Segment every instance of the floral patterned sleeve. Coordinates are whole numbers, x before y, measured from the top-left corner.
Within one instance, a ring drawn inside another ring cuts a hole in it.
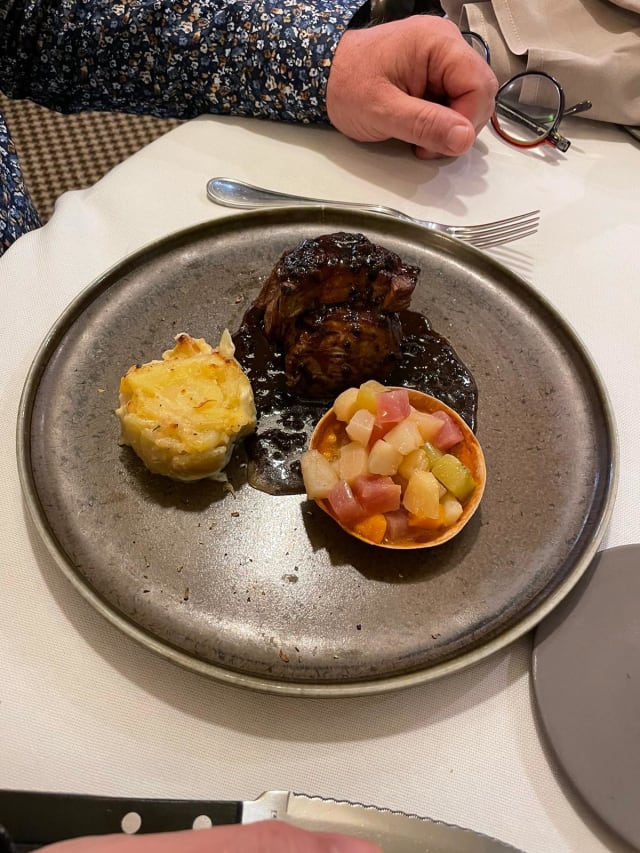
[[[0,0],[0,89],[9,97],[30,99],[58,111],[108,110],[187,119],[203,113],[233,114],[300,122],[326,121],[325,96],[329,67],[338,40],[364,0],[119,0]],[[27,197],[7,130],[0,117],[0,252],[22,231],[38,226],[37,217]]]
[[[0,115],[0,256],[21,234],[38,227],[40,223],[39,218],[24,184],[16,152],[4,121]]]

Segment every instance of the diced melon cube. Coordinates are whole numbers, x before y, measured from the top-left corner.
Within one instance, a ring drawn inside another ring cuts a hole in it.
[[[375,421],[375,415],[366,409],[359,409],[353,414],[346,427],[346,431],[348,435],[353,441],[357,442],[366,447],[370,440]]]
[[[351,442],[341,448],[338,466],[338,472],[339,478],[349,483],[353,482],[357,477],[362,476],[368,473],[368,453],[365,447],[356,442]]]
[[[379,393],[385,390],[385,386],[374,380],[369,380],[359,386],[357,397],[357,408],[364,408],[375,414],[377,410],[376,398]]]
[[[379,544],[383,541],[387,527],[387,521],[384,514],[375,514],[355,523],[353,529],[356,533],[371,542]]]
[[[463,440],[464,436],[459,426],[446,411],[436,411],[432,415],[442,421],[442,426],[433,442],[437,447],[443,451],[448,450],[456,444]]]
[[[469,469],[456,457],[451,454],[445,454],[433,462],[431,469],[434,475],[458,500],[463,501],[472,493],[476,485],[475,481]]]
[[[413,470],[429,470],[430,464],[429,460],[425,452],[424,447],[419,447],[404,457],[398,469],[398,473],[406,480],[409,479]]]
[[[336,399],[333,406],[335,415],[339,421],[348,422],[356,411],[357,407],[357,400],[359,392],[357,388],[348,388],[339,395]]]
[[[401,495],[401,485],[395,483],[390,476],[369,475],[357,478],[351,485],[354,495],[370,515],[394,511],[400,509]]]
[[[368,467],[369,473],[391,476],[396,473],[403,457],[401,453],[390,444],[380,438],[373,446],[369,454]]]
[[[331,463],[318,450],[312,449],[302,454],[300,462],[306,493],[310,499],[321,499],[327,496],[338,480],[338,476]]]
[[[429,442],[433,441],[442,428],[443,424],[442,420],[427,412],[421,412],[412,407],[409,417],[417,426],[424,441]]]
[[[378,394],[376,398],[377,413],[376,418],[376,423],[383,425],[387,424],[392,425],[399,423],[409,416],[411,409],[408,392],[406,388],[397,388],[390,390],[386,390]]]
[[[345,526],[349,527],[366,516],[366,513],[353,494],[349,484],[342,480],[339,480],[328,494],[326,499],[339,522]]]
[[[431,518],[422,516],[415,516],[410,514],[408,518],[408,527],[434,530],[444,526],[444,515],[442,505],[440,505],[437,516],[435,518]]]
[[[407,418],[399,423],[386,433],[384,437],[385,441],[393,446],[404,456],[412,452],[423,444],[423,440],[417,425],[412,421]]]
[[[391,512],[385,514],[387,524],[386,535],[389,542],[398,542],[399,540],[406,539],[409,533],[408,522],[409,516],[407,512],[404,508],[399,508],[401,509]]]
[[[384,385],[378,381],[373,379],[371,379],[364,382],[359,386],[359,390],[369,391],[375,394],[385,391],[386,389]]]
[[[443,524],[448,527],[458,521],[463,512],[463,508],[460,502],[456,498],[449,494],[444,497],[441,502],[441,507],[443,518]]]
[[[439,486],[438,482],[432,473],[428,471],[415,470],[409,480],[403,496],[403,505],[412,515],[427,518],[437,519],[439,514]]]

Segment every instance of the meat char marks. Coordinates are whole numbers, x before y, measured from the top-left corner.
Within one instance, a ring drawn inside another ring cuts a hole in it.
[[[255,306],[263,314],[264,332],[269,341],[280,346],[283,350],[288,387],[301,396],[319,399],[332,397],[342,389],[374,377],[382,382],[400,355],[402,332],[398,312],[408,307],[418,279],[419,268],[404,263],[398,255],[374,244],[361,234],[340,232],[306,240],[282,255],[258,296]]]

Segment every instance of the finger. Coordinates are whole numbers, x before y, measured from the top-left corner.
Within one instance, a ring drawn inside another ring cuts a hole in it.
[[[468,93],[461,96],[450,99],[447,105],[448,107],[466,118],[471,122],[477,133],[488,123],[495,108],[495,97],[491,95],[486,97],[478,98],[477,93]]]
[[[391,117],[387,131],[396,138],[416,146],[416,153],[425,159],[428,154],[439,156],[458,156],[466,152],[473,144],[476,134],[473,124],[464,116],[449,107],[406,95],[396,89],[390,95],[385,112]]]
[[[496,77],[486,62],[467,45],[464,43],[458,46],[456,51],[451,50],[444,61],[435,64],[440,70],[440,79],[436,82],[436,74],[431,71],[431,85],[438,85],[447,96],[447,105],[470,120],[477,132],[486,125],[492,113],[496,95],[499,85]]]
[[[452,25],[443,31],[430,27],[423,38],[414,43],[414,52],[409,65],[411,72],[406,90],[409,94],[446,104],[469,119],[478,132],[490,118],[498,86],[498,81],[486,60],[468,45],[456,27]],[[410,24],[413,19],[407,19]]]
[[[43,849],[48,853],[382,853],[377,846],[365,840],[332,833],[313,833],[273,820],[241,826],[226,826],[203,830],[175,832],[134,836],[124,835],[110,835],[87,838],[80,838],[54,844]]]

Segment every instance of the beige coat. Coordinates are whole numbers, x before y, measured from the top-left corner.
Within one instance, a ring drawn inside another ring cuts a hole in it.
[[[640,0],[476,0],[470,3],[459,0],[440,0],[445,12],[461,29],[475,31],[486,39],[491,49],[491,65],[501,83],[517,72],[525,70],[545,71],[555,77],[564,87],[567,107],[586,98],[592,101],[594,107],[583,115],[587,118],[629,125],[640,125]]]

